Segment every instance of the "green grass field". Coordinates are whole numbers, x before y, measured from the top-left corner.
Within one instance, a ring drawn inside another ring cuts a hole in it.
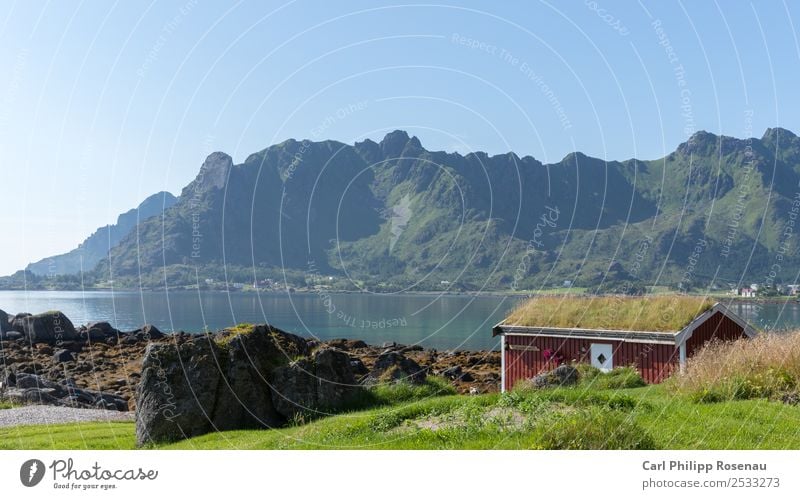
[[[674,393],[665,386],[650,386],[620,389],[598,389],[584,384],[574,388],[514,391],[508,394],[425,396],[422,400],[398,402],[388,406],[327,417],[300,426],[271,430],[232,431],[206,435],[158,447],[164,449],[556,449],[562,448],[687,449],[800,449],[800,407],[762,399],[707,403],[695,402],[688,396]],[[0,449],[134,449],[134,424],[116,422],[0,428]]]

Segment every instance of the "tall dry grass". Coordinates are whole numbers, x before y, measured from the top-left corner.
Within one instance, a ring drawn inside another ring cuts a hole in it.
[[[690,395],[697,400],[709,402],[736,399],[763,398],[780,398],[797,390],[800,385],[800,330],[786,334],[762,334],[755,338],[748,340],[744,339],[732,342],[711,342],[688,360],[685,371],[676,375],[669,381],[679,391]]]
[[[680,330],[698,315],[713,306],[713,301],[705,297],[681,295],[658,295],[639,297],[609,296],[585,297],[536,297],[524,302],[511,312],[503,323],[524,326],[530,326],[650,331],[670,332]]]

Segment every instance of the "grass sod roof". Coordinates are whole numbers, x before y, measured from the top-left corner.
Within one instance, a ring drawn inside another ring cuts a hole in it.
[[[714,306],[714,301],[708,298],[682,295],[660,295],[658,296],[632,297],[606,296],[598,297],[536,297],[522,303],[514,309],[502,323],[506,326],[516,326],[550,328],[572,328],[628,331],[673,332],[681,330],[700,314]]]

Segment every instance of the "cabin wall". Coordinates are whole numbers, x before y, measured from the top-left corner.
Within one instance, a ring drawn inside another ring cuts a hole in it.
[[[543,353],[546,349],[557,351],[562,355],[566,363],[584,362],[588,364],[591,343],[611,344],[613,349],[613,367],[635,366],[647,383],[659,383],[679,368],[679,350],[673,345],[667,345],[647,343],[638,343],[592,339],[560,338],[541,336],[506,335],[505,362],[505,370],[506,390],[511,389],[516,382],[527,379],[557,367],[554,361],[545,361]],[[534,352],[532,348],[539,349]]]
[[[691,337],[686,342],[686,354],[687,358],[691,356],[707,342],[716,339],[724,341],[731,341],[739,339],[745,336],[744,330],[741,326],[721,312],[717,312],[695,329]]]

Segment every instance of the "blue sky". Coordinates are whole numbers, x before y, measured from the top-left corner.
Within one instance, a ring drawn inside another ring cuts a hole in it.
[[[735,136],[761,136],[767,127],[779,126],[800,131],[800,50],[794,24],[800,29],[800,7],[779,2],[618,2],[609,0],[561,2],[457,2],[420,5],[375,1],[218,2],[186,0],[147,3],[93,0],[81,2],[3,1],[0,12],[0,152],[4,201],[0,224],[5,229],[0,274],[8,274],[39,258],[73,248],[93,230],[160,189],[177,193],[194,177],[207,153],[222,149],[239,162],[252,152],[288,138],[335,139],[349,143],[368,137],[378,140],[387,132],[400,127],[418,136],[428,149],[483,150],[496,154],[510,150],[552,163],[574,150],[607,159],[659,158],[699,129]]]

